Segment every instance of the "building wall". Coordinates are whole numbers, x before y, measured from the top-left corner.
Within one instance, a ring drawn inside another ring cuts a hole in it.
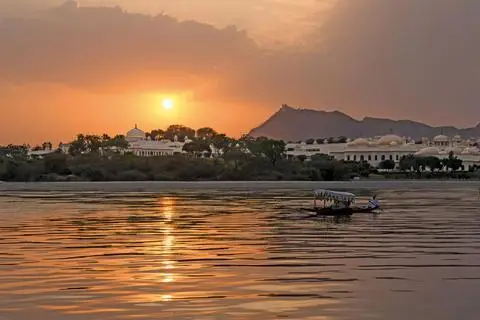
[[[301,156],[305,156],[308,158],[315,155],[324,154],[330,155],[335,152],[340,151],[345,149],[347,144],[345,143],[318,144],[316,143],[312,144],[300,143],[288,143],[286,146],[286,154],[289,158]]]
[[[306,156],[307,159],[316,154],[325,154],[333,156],[336,160],[353,161],[367,161],[372,167],[378,167],[381,162],[387,160],[392,160],[398,165],[402,156],[414,155],[427,147],[432,146],[439,150],[438,154],[432,155],[442,159],[448,157],[448,150],[453,147],[463,150],[472,144],[466,140],[453,139],[437,141],[424,140],[424,143],[418,144],[395,141],[391,143],[381,143],[381,137],[376,139],[362,139],[357,143],[353,142],[346,144],[315,144],[311,145],[294,143],[287,144],[286,151],[288,157]],[[476,154],[464,154],[458,152],[454,155],[462,160],[464,169],[468,170],[473,167],[480,165],[480,153]]]

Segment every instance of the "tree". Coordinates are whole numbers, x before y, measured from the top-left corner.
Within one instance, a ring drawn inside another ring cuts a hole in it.
[[[122,150],[127,149],[129,145],[127,140],[126,140],[125,136],[121,135],[117,135],[109,141],[108,144],[109,147],[115,147]]]
[[[152,140],[157,140],[163,139],[165,135],[165,131],[161,129],[155,129],[148,133],[146,133],[146,136],[150,138]],[[182,138],[184,138],[183,136]]]
[[[223,156],[224,160],[228,163],[232,163],[234,167],[235,170],[239,170],[240,164],[245,162],[246,161],[248,157],[246,153],[241,150],[242,149],[238,147],[234,147],[229,150],[223,154]]]
[[[320,138],[318,139],[316,139],[316,143],[319,144],[324,144],[324,140],[326,139]]]
[[[265,137],[259,137],[255,138],[251,136],[247,135],[242,135],[239,139],[233,142],[233,146],[239,150],[240,150],[245,153],[249,153],[253,155],[253,156],[257,156],[259,157],[263,156],[260,147],[260,141],[268,139]]]
[[[352,175],[359,175],[363,177],[367,177],[369,176],[372,169],[371,165],[366,161],[362,161],[358,162],[352,161],[354,162],[346,162],[348,168],[350,172],[351,170]]]
[[[44,160],[44,168],[46,173],[55,173],[61,175],[66,174],[70,173],[69,172],[67,165],[67,156],[63,154],[59,153],[54,153],[47,155]]]
[[[89,151],[93,153],[98,153],[100,149],[102,146],[102,139],[100,136],[94,135],[86,135],[85,138],[86,145],[87,151]]]
[[[4,147],[0,147],[0,157],[7,157],[12,159],[16,159],[23,160],[27,158],[28,153],[28,149],[29,149],[27,145],[15,145],[9,144],[8,146]]]
[[[405,155],[400,158],[399,165],[400,170],[405,171],[409,171],[413,169],[414,170],[418,171],[419,167],[418,165],[417,158],[413,155]]]
[[[176,135],[179,140],[179,141],[183,141],[185,137],[193,138],[195,135],[195,130],[191,128],[187,127],[183,125],[172,125],[167,128],[167,129],[164,134],[165,139],[173,140]]]
[[[345,136],[341,136],[337,138],[336,142],[339,143],[345,143],[347,142],[347,138]]]
[[[196,133],[198,139],[206,139],[210,141],[211,140],[217,135],[217,132],[213,129],[209,127],[205,127],[197,130]]]
[[[316,154],[312,156],[311,159],[312,162],[325,161],[334,161],[334,157],[326,154]]]
[[[451,170],[451,171],[455,172],[462,167],[463,161],[455,156],[453,152],[450,152],[448,158],[442,160],[442,163],[446,168]]]
[[[395,167],[395,162],[392,160],[387,159],[379,163],[379,167],[380,169],[389,170],[389,171],[394,169]]]
[[[344,164],[337,161],[332,157],[327,155],[315,155],[311,157],[311,161],[309,162],[309,166],[314,168],[318,172],[321,174],[318,180],[332,181],[333,180],[339,180],[343,179],[347,172],[346,166]]]
[[[311,139],[306,140],[306,144],[309,145],[311,145],[315,143],[315,139],[311,138]]]
[[[87,143],[84,135],[82,134],[78,134],[75,140],[71,142],[69,149],[69,154],[73,156],[76,156],[81,154],[87,151]]]
[[[284,158],[285,154],[285,146],[286,146],[285,142],[281,141],[282,140],[265,139],[261,139],[258,143],[259,143],[259,147],[261,154],[269,159],[271,163],[275,166],[277,162],[279,160]]]
[[[443,168],[442,162],[439,158],[432,156],[423,158],[424,166],[430,168],[430,170],[434,172],[439,170]]]
[[[195,158],[204,153],[210,153],[211,151],[210,147],[208,143],[202,140],[196,140],[185,144],[182,149],[183,151],[193,155]]]
[[[227,152],[232,146],[233,148],[234,140],[228,137],[224,134],[218,134],[214,136],[212,140],[212,145],[218,150],[222,150],[222,152]]]
[[[42,149],[45,150],[51,150],[52,148],[52,143],[50,142],[44,142],[42,145]]]
[[[302,161],[302,163],[306,161],[307,157],[308,156],[303,155],[299,155],[296,157],[301,163]]]

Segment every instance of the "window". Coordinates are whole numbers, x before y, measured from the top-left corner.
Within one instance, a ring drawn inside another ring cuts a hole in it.
[[[386,157],[385,155],[382,155],[381,158],[382,161],[385,161]]]
[[[378,161],[378,155],[375,155],[374,159],[376,160],[374,161]]]
[[[357,160],[357,156],[355,154],[353,157],[353,161],[356,161]]]
[[[360,157],[360,161],[364,161],[365,159],[364,155],[361,155]]]
[[[350,155],[347,155],[347,161],[350,161]]]
[[[391,160],[393,160],[393,155],[390,155],[389,158]]]
[[[396,157],[396,161],[399,161],[399,155],[397,153]]]
[[[368,161],[371,161],[372,160],[372,156],[370,155],[368,155]]]

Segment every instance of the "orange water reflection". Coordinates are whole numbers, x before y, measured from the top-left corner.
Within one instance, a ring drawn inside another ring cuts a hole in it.
[[[477,193],[470,199],[452,189],[447,192],[382,192],[382,200],[389,205],[388,213],[373,219],[369,215],[357,216],[344,223],[308,219],[292,209],[310,201],[303,193],[288,199],[283,192],[278,195],[219,192],[213,195],[198,194],[162,195],[135,193],[101,194],[89,193],[41,197],[37,196],[0,198],[0,316],[11,320],[48,319],[252,319],[399,319],[414,318],[421,313],[424,319],[451,319],[449,303],[466,315],[478,313],[474,292],[478,291],[478,258],[480,238],[477,210]],[[435,309],[420,310],[419,297],[428,296],[435,302]],[[456,195],[458,202],[446,197]],[[456,300],[446,299],[452,296],[462,297]]]

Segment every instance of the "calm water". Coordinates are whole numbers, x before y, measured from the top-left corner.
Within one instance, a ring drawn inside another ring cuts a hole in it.
[[[34,190],[4,184],[0,199],[0,319],[20,320],[31,319],[284,319],[336,320],[345,319],[480,319],[480,215],[477,185],[422,183],[415,186],[374,183],[363,188],[354,184],[355,189],[348,189],[366,197],[376,192],[386,211],[379,215],[362,214],[343,221],[309,218],[297,209],[311,204],[309,187],[292,184],[278,185],[274,188],[237,185],[237,190],[220,185],[216,189],[174,188],[154,191],[123,184],[121,190],[101,187],[93,189],[43,186]]]

